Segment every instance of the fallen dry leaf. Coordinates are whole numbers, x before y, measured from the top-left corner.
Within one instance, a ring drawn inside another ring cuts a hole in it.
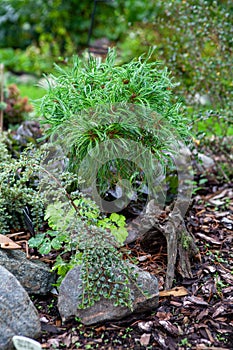
[[[0,248],[5,249],[13,250],[18,249],[22,249],[22,247],[14,242],[14,241],[5,235],[1,234],[0,235]]]
[[[170,320],[171,316],[172,318],[172,313],[168,312],[165,312],[159,311],[156,313],[156,317],[157,317],[161,320]]]
[[[160,291],[159,294],[160,297],[173,296],[185,296],[189,294],[187,289],[181,286],[182,287],[176,287],[172,289],[168,290]]]

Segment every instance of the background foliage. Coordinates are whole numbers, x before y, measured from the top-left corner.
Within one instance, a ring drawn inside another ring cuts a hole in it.
[[[119,44],[122,54],[125,55],[125,60],[131,54],[137,55],[146,50],[152,45],[156,48],[154,58],[159,58],[163,60],[165,65],[169,67],[172,72],[180,83],[176,90],[177,94],[182,98],[189,107],[192,114],[197,110],[202,119],[208,119],[208,115],[202,111],[209,109],[217,109],[220,118],[224,116],[227,126],[232,125],[232,89],[231,70],[233,39],[232,13],[233,9],[232,2],[228,1],[200,1],[165,1],[163,11],[152,20],[139,26],[133,25],[129,28],[127,38]]]
[[[231,0],[195,0],[185,1],[175,0],[171,1],[115,0],[97,1],[96,11],[91,39],[95,39],[105,37],[118,47],[120,62],[127,62],[132,58],[148,51],[151,46],[156,47],[152,60],[162,60],[176,78],[180,85],[176,87],[176,95],[184,101],[188,107],[188,113],[194,116],[194,120],[200,119],[204,122],[198,124],[201,131],[210,123],[214,124],[214,129],[221,133],[219,125],[219,119],[223,120],[227,128],[232,131],[232,92],[231,68],[233,40],[233,6]],[[38,74],[52,70],[53,62],[65,63],[67,59],[87,46],[89,32],[94,1],[62,0],[56,0],[45,2],[41,0],[2,0],[0,10],[0,59],[11,71],[25,71]],[[210,113],[204,112],[214,110],[209,122],[204,121],[209,118]],[[213,114],[218,115],[213,119]]]
[[[225,117],[228,125],[232,108],[232,91],[231,70],[233,39],[233,6],[231,0],[213,1],[206,0],[174,1],[113,0],[97,2],[92,35],[92,39],[105,37],[117,44],[122,62],[127,62],[132,58],[148,51],[151,46],[156,47],[152,60],[162,60],[176,78],[180,85],[175,89],[181,98],[191,107],[191,113],[196,105],[198,110],[217,109],[220,115]],[[12,71],[28,71],[38,74],[52,70],[52,62],[65,62],[67,58],[85,48],[87,44],[94,2],[73,0],[56,0],[45,2],[41,0],[2,0],[0,10],[0,58]],[[203,111],[202,120],[206,117]]]

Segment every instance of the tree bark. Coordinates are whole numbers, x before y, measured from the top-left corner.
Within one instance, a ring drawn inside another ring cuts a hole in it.
[[[172,286],[174,278],[176,265],[178,271],[183,277],[190,278],[192,277],[191,264],[190,259],[199,253],[194,241],[194,238],[187,229],[179,208],[177,205],[173,210],[165,211],[160,209],[153,200],[148,203],[144,214],[136,219],[127,227],[129,234],[125,242],[126,243],[130,243],[139,238],[145,241],[150,234],[150,240],[153,239],[153,232],[155,233],[154,238],[158,237],[158,233],[165,236],[167,243],[167,267],[165,285],[165,289],[170,289]]]

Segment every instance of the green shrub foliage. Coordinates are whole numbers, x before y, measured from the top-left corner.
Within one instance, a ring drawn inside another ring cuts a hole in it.
[[[10,156],[7,149],[5,136],[1,134],[0,145],[0,222],[0,230],[2,234],[7,233],[12,229],[15,230],[25,227],[23,211],[27,206],[31,213],[32,219],[36,229],[40,226],[43,220],[43,204],[38,194],[37,187],[38,177],[36,171],[36,169],[40,161],[40,154],[31,148],[27,149],[20,155],[19,159],[15,159]]]
[[[174,103],[172,90],[175,86],[167,69],[162,67],[159,62],[149,62],[149,56],[139,58],[121,66],[116,65],[115,50],[109,50],[106,61],[90,57],[87,61],[76,56],[72,66],[64,69],[57,66],[58,74],[50,76],[48,80],[48,90],[42,101],[40,111],[49,125],[48,134],[56,135],[69,151],[70,163],[70,170],[75,171],[79,170],[79,166],[92,149],[100,148],[105,141],[109,142],[106,152],[111,152],[117,140],[122,140],[123,151],[133,153],[128,157],[133,161],[122,160],[120,146],[118,156],[115,152],[115,159],[99,169],[98,177],[100,189],[103,193],[120,178],[135,181],[140,172],[140,168],[135,167],[134,162],[140,152],[132,149],[129,144],[129,140],[133,141],[150,152],[160,162],[165,164],[168,151],[172,152],[177,139],[187,140],[189,136],[187,122],[182,114],[179,103]],[[140,157],[144,159],[144,163],[141,168],[153,169],[152,163],[148,157]],[[117,169],[114,176],[112,168]],[[93,172],[93,168],[89,166],[89,171]],[[135,151],[135,157],[131,156]],[[89,177],[85,172],[85,178]],[[101,149],[99,153],[101,159]]]
[[[42,99],[41,108],[41,113],[50,125],[49,134],[56,132],[58,127],[71,117],[99,105],[122,103],[126,103],[149,107],[150,109],[159,113],[170,122],[171,126],[175,126],[179,134],[186,136],[187,134],[184,117],[179,110],[180,104],[174,104],[172,99],[173,95],[172,91],[176,86],[171,77],[167,69],[163,67],[160,62],[149,62],[150,54],[146,57],[142,57],[120,66],[116,62],[116,51],[111,48],[105,61],[95,58],[83,59],[75,55],[72,66],[64,69],[56,65],[57,74],[49,76],[48,83],[49,87],[46,96]]]

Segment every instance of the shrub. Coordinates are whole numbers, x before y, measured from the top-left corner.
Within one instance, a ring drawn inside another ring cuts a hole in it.
[[[47,46],[43,44],[41,48],[34,45],[30,45],[25,49],[0,48],[0,60],[4,65],[6,69],[16,74],[29,73],[35,76],[40,76],[44,73],[52,72],[54,60],[59,58],[55,57],[55,59],[51,54]]]
[[[173,152],[176,138],[186,140],[189,136],[187,122],[182,114],[179,103],[173,103],[173,95],[171,90],[175,87],[166,68],[162,68],[159,62],[149,62],[149,57],[141,57],[121,66],[116,65],[115,50],[110,50],[105,62],[100,61],[94,58],[85,61],[77,57],[74,58],[73,66],[63,69],[57,66],[58,75],[51,76],[48,80],[48,91],[42,100],[40,112],[50,126],[47,132],[51,135],[56,134],[69,152],[71,171],[78,171],[85,158],[90,155],[91,150],[99,148],[99,155],[101,146],[107,141],[109,153],[114,150],[116,140],[124,140],[118,154],[115,153],[114,161],[109,160],[105,166],[100,166],[98,175],[99,187],[102,193],[116,185],[117,180],[124,179],[135,182],[140,175],[140,168],[154,169],[155,164],[150,163],[149,157],[142,157],[146,163],[135,167],[138,149],[133,150],[129,144],[129,140],[135,142],[146,151],[151,152],[160,163],[166,163],[168,153]],[[85,179],[92,178],[93,168],[89,163],[89,171],[85,168]],[[129,148],[131,153],[126,160],[122,159],[122,152],[129,152]],[[101,164],[101,154],[99,159]]]
[[[36,152],[29,148],[21,154],[19,159],[13,159],[9,154],[6,145],[6,139],[4,135],[2,135],[0,141],[0,230],[2,234],[9,233],[10,229],[17,230],[25,226],[23,211],[27,206],[31,213],[35,227],[38,228],[42,222],[43,218],[43,204],[39,196],[37,189],[36,174],[35,172],[36,164],[38,165],[40,161],[40,156],[39,151]]]
[[[115,50],[110,50],[105,62],[91,56],[87,59],[74,57],[73,65],[62,69],[56,65],[57,73],[48,77],[47,81],[48,87],[46,95],[41,99],[40,114],[44,116],[44,123],[49,124],[47,132],[53,140],[64,147],[66,161],[68,156],[70,174],[66,177],[74,181],[81,172],[81,181],[85,180],[86,188],[91,183],[96,172],[95,164],[101,164],[97,173],[98,188],[104,195],[108,189],[117,190],[117,180],[129,180],[136,186],[138,182],[149,181],[147,174],[155,186],[160,165],[167,167],[175,146],[179,147],[179,140],[187,141],[189,137],[189,130],[178,103],[174,103],[172,90],[175,86],[167,69],[162,67],[159,62],[149,62],[149,55],[120,66],[116,64]],[[81,303],[81,307],[90,306],[102,296],[108,298],[115,298],[117,304],[131,306],[132,302],[129,289],[126,287],[132,277],[135,282],[135,276],[130,277],[130,272],[122,261],[110,232],[97,227],[101,220],[90,221],[90,213],[93,220],[93,210],[84,209],[85,217],[80,215],[84,201],[76,202],[79,197],[78,193],[83,184],[78,181],[76,188],[72,181],[68,187],[68,200],[57,199],[60,183],[64,183],[64,180],[55,181],[54,196],[49,187],[49,201],[55,205],[47,206],[47,217],[56,231],[39,237],[37,241],[33,240],[31,244],[43,250],[54,246],[61,247],[58,237],[64,237],[63,248],[71,253],[71,257],[65,262],[61,252],[54,267],[63,278],[69,268],[82,263],[82,278],[84,289],[84,298]],[[115,214],[103,221],[101,226],[107,228],[115,222],[122,222]],[[110,266],[120,268],[119,279]],[[65,202],[71,204],[74,209],[67,209]],[[57,176],[58,170],[55,166],[54,180]],[[45,180],[46,186],[50,186],[50,180]],[[120,186],[129,185],[123,181]],[[69,214],[77,214],[71,219]],[[67,232],[72,234],[67,239]],[[52,162],[54,157],[50,157],[52,169]],[[114,152],[114,159],[110,158]],[[77,195],[72,199],[73,193]],[[94,149],[97,154],[92,154]],[[101,272],[98,266],[102,266]]]

